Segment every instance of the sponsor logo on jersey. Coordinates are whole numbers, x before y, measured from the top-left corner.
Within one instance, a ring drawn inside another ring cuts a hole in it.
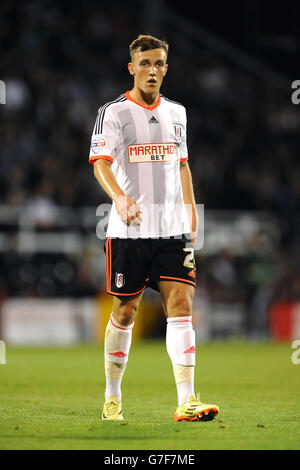
[[[125,278],[123,274],[121,273],[116,273],[115,278],[115,283],[117,288],[121,288],[125,283]]]
[[[97,153],[106,145],[105,139],[104,139],[101,137],[94,137],[91,143],[91,148],[92,152],[96,154]]]
[[[177,144],[171,143],[156,143],[154,144],[137,144],[128,146],[128,159],[130,163],[154,162],[155,161],[166,162],[170,162],[178,160],[178,148]]]

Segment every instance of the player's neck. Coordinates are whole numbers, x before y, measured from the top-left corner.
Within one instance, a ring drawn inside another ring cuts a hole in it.
[[[159,99],[159,91],[157,91],[153,93],[149,93],[149,94],[142,91],[141,89],[134,87],[129,93],[131,98],[139,104],[143,106],[150,107],[154,106],[158,101]]]

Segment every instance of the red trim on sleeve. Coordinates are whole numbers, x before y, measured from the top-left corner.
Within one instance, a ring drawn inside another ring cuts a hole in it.
[[[89,158],[89,162],[90,164],[94,164],[95,160],[102,159],[104,159],[110,161],[112,164],[114,160],[112,157],[105,155],[100,155],[98,156],[93,157],[93,156]]]
[[[188,157],[184,157],[186,158],[180,158],[180,162],[184,162],[188,160]]]

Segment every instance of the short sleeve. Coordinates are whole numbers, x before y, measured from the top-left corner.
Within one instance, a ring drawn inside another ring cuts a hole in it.
[[[108,109],[104,106],[99,110],[94,127],[93,132],[91,139],[91,143],[89,157],[89,161],[92,165],[97,159],[105,159],[111,162],[115,160],[117,152],[119,137],[110,107]]]
[[[182,125],[180,130],[181,134],[179,144],[179,149],[180,163],[188,160],[187,138],[187,120],[186,111],[184,107],[183,110],[184,108]]]

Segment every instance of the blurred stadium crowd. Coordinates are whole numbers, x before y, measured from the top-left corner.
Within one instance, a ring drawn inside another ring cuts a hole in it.
[[[129,43],[140,33],[136,26],[136,3],[132,2],[98,8],[85,8],[81,2],[44,3],[35,0],[23,3],[2,1],[0,8],[1,77],[6,83],[6,105],[0,108],[1,118],[0,205],[47,208],[50,217],[60,205],[76,209],[85,206],[95,207],[108,200],[97,184],[88,161],[89,143],[98,108],[130,88],[132,84],[127,68]],[[185,104],[188,115],[188,144],[197,202],[204,203],[206,210],[270,211],[280,222],[280,240],[276,250],[254,250],[242,258],[225,250],[210,256],[199,255],[198,282],[211,299],[242,300],[246,303],[249,322],[253,325],[252,318],[274,298],[296,299],[300,297],[299,249],[300,235],[300,162],[298,155],[300,140],[300,113],[286,94],[209,49],[181,36],[166,24],[161,35],[170,42],[169,69],[161,94]],[[95,295],[99,288],[99,274],[91,257],[83,253],[79,260],[42,256],[23,261],[11,247],[10,252],[1,252],[1,296],[24,295]]]

